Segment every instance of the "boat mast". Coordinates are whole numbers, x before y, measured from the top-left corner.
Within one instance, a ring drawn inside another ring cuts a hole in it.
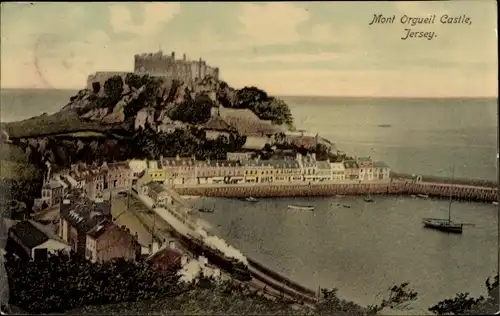
[[[448,221],[451,222],[451,207],[452,201],[453,183],[455,171],[455,164],[453,164],[452,170],[452,174],[450,190],[449,199],[448,216]]]

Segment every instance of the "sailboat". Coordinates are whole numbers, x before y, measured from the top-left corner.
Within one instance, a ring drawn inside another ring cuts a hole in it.
[[[450,190],[449,202],[448,209],[448,219],[438,218],[423,218],[422,221],[424,227],[430,228],[450,233],[462,234],[463,226],[472,224],[459,223],[452,221],[451,216],[452,195],[452,191]],[[453,185],[454,173],[454,169],[453,167],[452,180]]]
[[[369,195],[365,197],[364,200],[365,202],[369,203],[374,202],[374,199],[371,197],[370,190],[369,188],[368,194]]]

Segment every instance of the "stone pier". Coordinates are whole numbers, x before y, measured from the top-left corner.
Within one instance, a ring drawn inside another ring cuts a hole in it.
[[[210,185],[176,186],[175,189],[180,195],[194,195],[216,197],[229,197],[233,198],[256,197],[296,197],[319,196],[352,195],[413,195],[424,194],[433,197],[447,198],[451,195],[453,199],[487,202],[498,201],[498,189],[493,187],[431,182],[418,182],[400,179],[394,180],[386,182],[381,182],[371,183],[367,182],[361,183],[357,182],[353,183],[335,183],[331,182],[323,184],[322,183],[302,184],[261,184],[247,185],[249,184],[222,185],[214,184]]]

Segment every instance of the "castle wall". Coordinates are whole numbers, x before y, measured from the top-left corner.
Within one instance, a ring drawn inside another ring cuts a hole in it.
[[[138,75],[147,75],[162,77],[173,80],[174,79],[180,80],[186,83],[191,84],[208,76],[210,76],[219,81],[219,68],[208,66],[205,61],[200,59],[197,61],[187,60],[185,55],[180,59],[175,59],[175,53],[173,52],[169,55],[165,55],[161,52],[156,53],[136,54],[134,57],[134,72]],[[113,76],[118,75],[124,79],[129,72],[97,72],[87,77],[87,89],[92,90],[92,83],[99,82],[102,88],[106,80]]]
[[[207,66],[206,62],[202,60],[194,61],[187,60],[184,54],[182,59],[175,59],[175,53],[173,52],[169,55],[165,55],[161,52],[157,53],[148,53],[134,56],[134,72],[142,74],[149,74],[161,76],[164,76],[171,79],[177,79],[187,83],[192,83],[198,79],[202,79],[206,76],[209,75],[219,80],[219,68]]]

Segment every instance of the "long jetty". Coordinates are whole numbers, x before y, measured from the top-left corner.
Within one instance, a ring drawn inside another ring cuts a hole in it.
[[[394,173],[390,180],[359,181],[353,180],[347,181],[310,183],[279,183],[239,184],[216,184],[194,185],[176,185],[175,190],[181,195],[190,195],[239,198],[250,197],[289,197],[351,195],[427,195],[431,197],[446,198],[452,197],[452,199],[482,202],[489,202],[498,201],[498,191],[496,183],[489,181],[460,179],[456,180],[427,176],[417,178],[411,175]]]

